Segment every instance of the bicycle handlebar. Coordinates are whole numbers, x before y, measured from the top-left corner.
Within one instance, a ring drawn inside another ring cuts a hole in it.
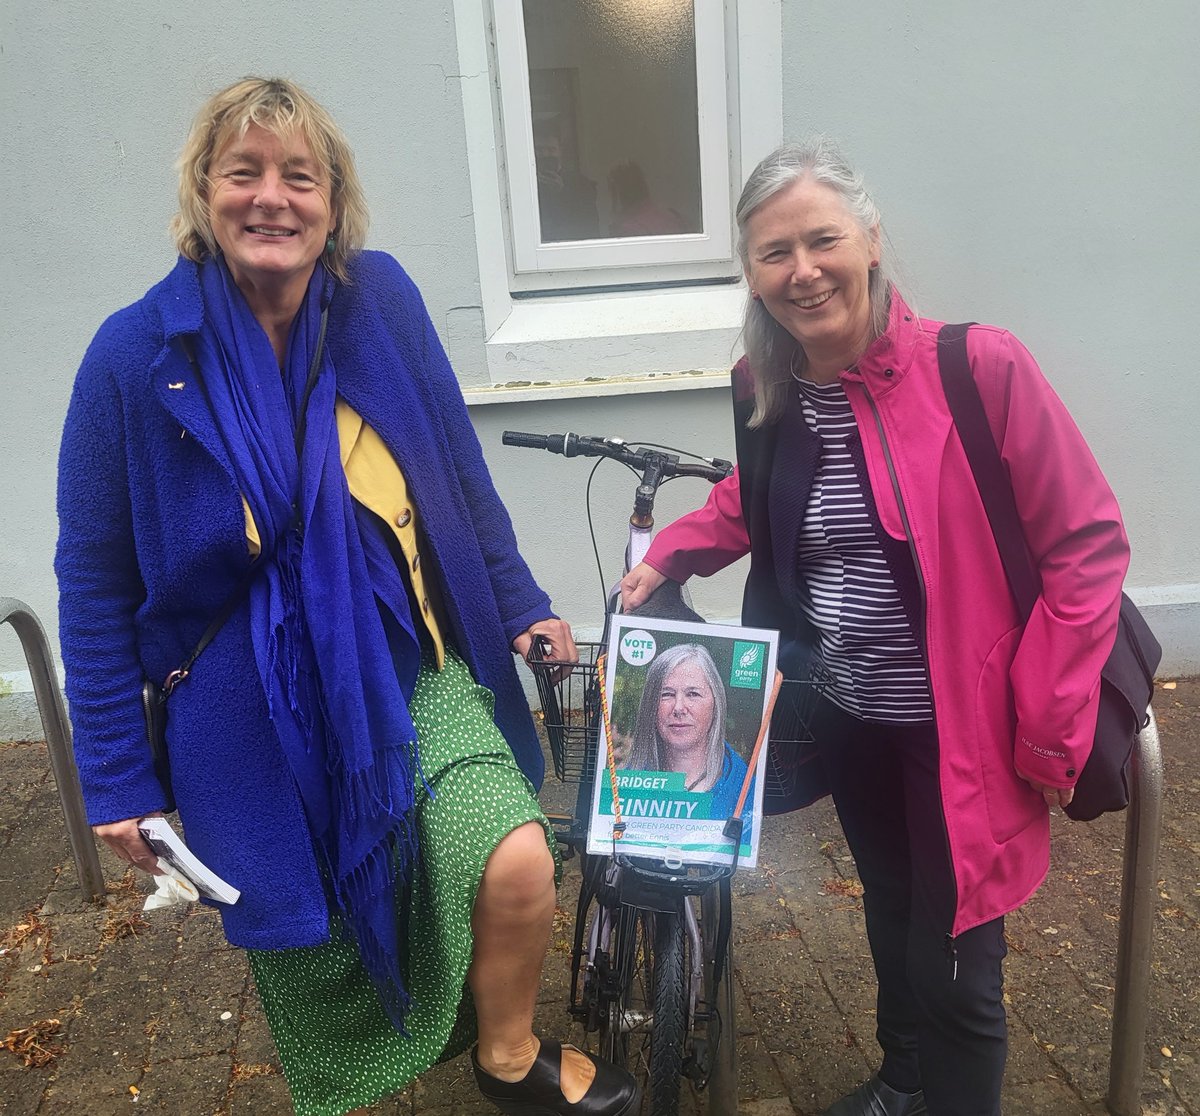
[[[548,441],[553,436],[542,434],[527,433],[515,431],[505,431],[502,436],[503,444],[522,448],[543,449],[548,448]],[[562,452],[561,443],[556,452]]]
[[[544,434],[515,431],[503,431],[502,444],[522,448],[541,449],[567,457],[583,456],[604,457],[619,461],[644,474],[649,470],[649,476],[645,478],[655,488],[662,481],[676,477],[697,477],[716,483],[728,477],[733,471],[732,462],[717,458],[702,458],[703,464],[692,464],[680,462],[678,455],[651,449],[633,449],[621,439],[578,435],[570,432],[562,434]]]

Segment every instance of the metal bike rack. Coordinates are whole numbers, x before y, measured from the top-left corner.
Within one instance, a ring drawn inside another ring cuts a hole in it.
[[[1147,723],[1136,739],[1132,766],[1131,797],[1126,824],[1109,1083],[1106,1105],[1112,1116],[1140,1116],[1139,1092],[1144,1064],[1149,1011],[1149,984],[1161,820],[1163,770],[1157,725],[1151,708]]]
[[[70,727],[62,694],[54,669],[47,639],[40,621],[28,606],[13,598],[0,596],[0,624],[11,623],[20,640],[31,674],[35,697],[47,743],[50,761],[62,808],[77,874],[83,894],[92,902],[101,902],[105,894],[105,886],[95,842],[87,820],[78,773],[73,754]]]

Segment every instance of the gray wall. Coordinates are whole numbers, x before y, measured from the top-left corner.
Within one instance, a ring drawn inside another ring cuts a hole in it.
[[[1200,296],[1200,217],[1191,199],[1200,173],[1200,82],[1189,45],[1200,41],[1200,7],[1190,0],[1141,5],[1013,0],[1003,4],[920,3],[858,4],[784,0],[785,129],[790,136],[821,129],[838,137],[869,179],[924,314],[938,319],[991,321],[1011,329],[1029,346],[1085,433],[1121,502],[1133,547],[1129,585],[1162,589],[1190,584],[1193,605],[1200,580],[1199,403],[1193,335]],[[1200,614],[1192,607],[1188,649],[1175,646],[1175,667],[1200,670]],[[1160,611],[1160,622],[1174,631],[1181,617]]]
[[[784,0],[785,122],[789,136],[821,128],[839,137],[872,183],[926,315],[995,321],[1011,328],[1031,347],[1087,434],[1125,508],[1136,554],[1130,582],[1178,603],[1158,613],[1172,634],[1168,670],[1200,670],[1200,530],[1193,487],[1200,472],[1200,409],[1185,335],[1198,301],[1196,211],[1188,199],[1200,172],[1192,46],[1200,37],[1200,9],[1190,0],[1133,8],[1118,3],[966,5],[951,1],[854,5]],[[165,229],[174,204],[173,162],[191,115],[205,93],[245,73],[278,71],[299,79],[333,110],[355,145],[373,213],[372,246],[392,251],[413,273],[445,338],[479,300],[451,0],[353,5],[129,2],[107,7],[62,0],[52,5],[6,5],[0,17],[2,236],[6,251],[0,324],[0,432],[4,469],[0,522],[0,593],[26,598],[53,630],[53,463],[71,378],[89,338],[109,311],[134,299],[169,268],[173,254]],[[709,391],[473,408],[473,417],[532,564],[568,618],[586,625],[598,610],[581,496],[586,466],[499,447],[501,428],[561,429],[651,437],[729,456],[732,441],[725,393]],[[598,508],[607,529],[620,531],[631,494],[621,472],[602,475]],[[715,618],[736,614],[739,589],[736,571],[701,587],[700,604]],[[702,492],[682,484],[663,495],[662,520],[698,501]],[[24,667],[10,630],[0,631],[0,672]],[[459,375],[477,382],[484,369],[460,357]],[[478,338],[450,345],[453,355],[482,351]],[[606,568],[613,573],[620,556],[610,547]]]

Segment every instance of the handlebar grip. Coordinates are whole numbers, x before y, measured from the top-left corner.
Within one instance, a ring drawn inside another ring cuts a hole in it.
[[[526,448],[547,449],[550,435],[521,432],[517,431],[504,431],[502,435],[502,443],[507,446]]]

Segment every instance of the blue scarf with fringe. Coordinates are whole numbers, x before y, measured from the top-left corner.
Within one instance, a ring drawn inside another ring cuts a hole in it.
[[[403,577],[371,515],[352,501],[342,467],[335,417],[336,375],[327,349],[308,405],[305,436],[298,461],[294,433],[323,313],[337,284],[319,261],[291,329],[282,375],[269,340],[220,258],[206,260],[199,271],[206,313],[196,352],[216,421],[260,535],[264,568],[249,589],[252,641],[271,718],[302,799],[317,854],[329,884],[334,926],[351,935],[389,1016],[401,1030],[410,1002],[405,986],[406,948],[399,927],[417,847],[413,817],[416,734],[408,709],[420,658]]]

